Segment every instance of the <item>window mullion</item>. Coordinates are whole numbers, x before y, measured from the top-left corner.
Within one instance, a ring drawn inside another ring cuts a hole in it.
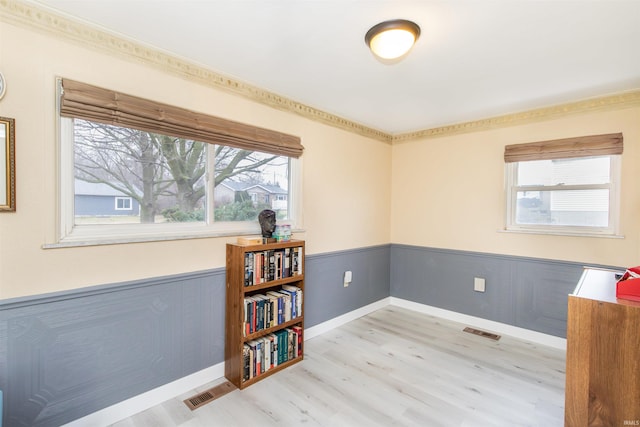
[[[207,160],[206,165],[207,169],[206,178],[206,194],[205,198],[206,202],[206,224],[212,224],[215,222],[214,215],[215,205],[214,200],[215,172],[215,160],[216,146],[211,144],[207,144],[206,149]]]

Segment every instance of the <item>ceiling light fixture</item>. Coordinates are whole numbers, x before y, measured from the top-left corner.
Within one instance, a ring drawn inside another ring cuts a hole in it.
[[[415,23],[411,21],[398,19],[381,22],[373,27],[365,34],[365,42],[367,45],[376,56],[384,60],[391,60],[399,58],[406,55],[420,36],[420,27]]]

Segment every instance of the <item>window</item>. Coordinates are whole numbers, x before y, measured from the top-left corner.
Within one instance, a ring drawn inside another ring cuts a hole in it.
[[[295,223],[299,194],[297,158],[303,148],[295,137],[153,103],[80,83],[64,80],[61,101],[61,222],[60,243],[115,240],[119,242],[254,233],[259,233],[258,214],[264,209],[274,209],[278,219]],[[100,203],[110,196],[113,213]],[[141,114],[124,120],[118,117],[138,110]],[[278,194],[286,194],[288,202],[275,203]],[[108,120],[96,113],[101,107]],[[149,114],[150,106],[162,114]],[[282,148],[288,144],[299,151]],[[139,115],[162,117],[162,119],[145,117]],[[118,109],[118,115],[113,114],[112,108]]]
[[[132,198],[130,197],[116,197],[115,200],[115,210],[132,210]],[[77,192],[76,195],[77,197]]]
[[[618,207],[618,189],[622,134],[611,134],[508,146],[504,152],[507,163],[507,230],[552,233],[598,235],[612,235],[617,233]]]

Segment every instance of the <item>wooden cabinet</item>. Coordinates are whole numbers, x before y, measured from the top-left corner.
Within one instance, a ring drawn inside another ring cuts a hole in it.
[[[615,298],[615,271],[586,268],[573,294],[569,295],[568,310],[565,410],[565,427],[640,425],[640,302]]]
[[[299,239],[293,241],[258,245],[247,245],[227,244],[226,255],[226,300],[225,377],[237,387],[242,389],[303,359],[304,305],[304,265],[305,243]]]

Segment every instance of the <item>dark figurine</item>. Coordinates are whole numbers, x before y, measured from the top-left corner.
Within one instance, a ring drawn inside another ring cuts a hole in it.
[[[275,229],[276,223],[276,213],[272,210],[266,209],[261,211],[258,217],[259,222],[262,230],[262,238],[272,238],[273,233]]]

